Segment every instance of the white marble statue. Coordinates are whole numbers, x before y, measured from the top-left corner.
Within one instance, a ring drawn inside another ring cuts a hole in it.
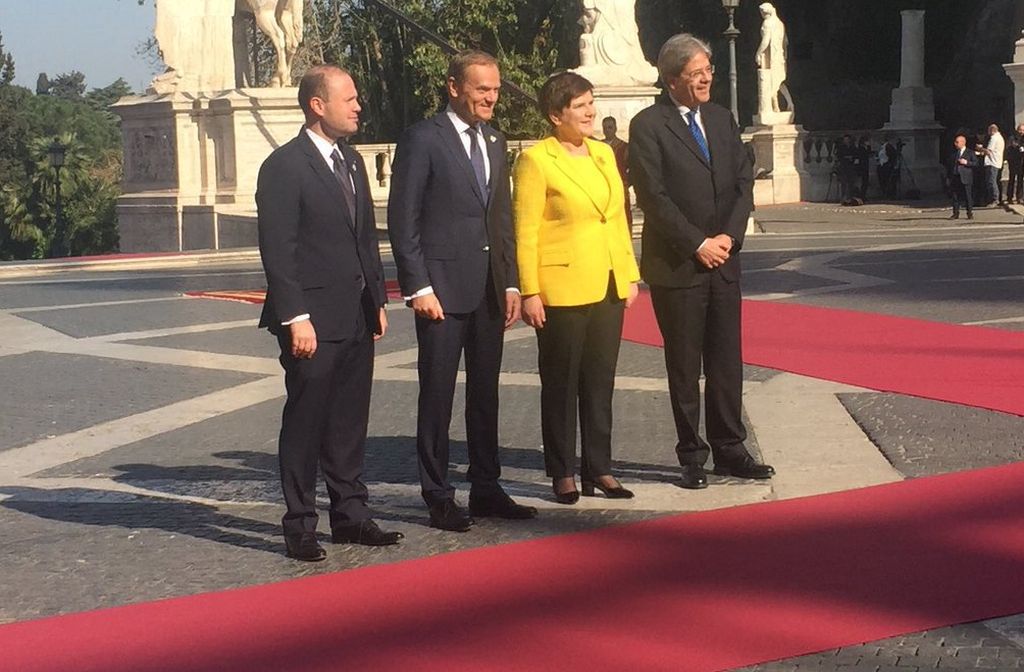
[[[168,69],[152,81],[151,88],[155,93],[194,92],[220,91],[234,87],[235,79],[232,32],[232,20],[235,0],[156,0],[156,21],[154,31],[160,54]]]
[[[635,13],[635,0],[583,0],[583,12],[579,21],[584,31],[580,39],[580,67],[574,71],[587,78],[596,86],[648,86],[657,81],[657,69],[647,62],[640,45]]]
[[[784,112],[791,116],[793,111],[793,102],[786,84],[786,54],[788,45],[784,23],[778,18],[774,7],[769,1],[758,6],[763,20],[761,31],[761,40],[755,55],[758,68],[759,98],[759,115],[763,118],[770,118]],[[781,105],[784,99],[786,106]]]
[[[295,57],[303,38],[303,18],[304,0],[237,0],[237,9],[239,14],[246,13],[254,16],[258,27],[270,40],[276,52],[276,61],[275,70],[269,82],[270,87],[283,87],[291,85],[291,73]],[[238,61],[239,85],[252,84],[247,82],[249,66],[248,50],[242,45],[236,45],[235,52]]]
[[[257,26],[271,40],[277,55],[275,70],[269,83],[271,87],[290,86],[292,65],[302,39],[304,0],[157,0],[155,34],[159,50],[167,70],[152,81],[151,90],[160,94],[179,92],[217,92],[251,84],[247,79],[249,58],[243,35],[235,31],[235,18],[244,13],[255,15]]]

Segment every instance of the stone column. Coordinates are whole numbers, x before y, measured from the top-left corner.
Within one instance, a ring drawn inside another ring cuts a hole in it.
[[[924,10],[902,10],[901,85],[892,91],[892,102],[890,108],[890,122],[883,127],[884,132],[897,141],[902,142],[898,164],[901,176],[901,188],[904,195],[911,194],[914,189],[923,195],[941,193],[943,186],[943,175],[939,160],[939,136],[944,128],[935,121],[934,97],[932,89],[925,86],[924,77]]]
[[[902,20],[901,82],[899,88],[916,87],[924,87],[924,24],[925,10],[904,10],[901,12]]]
[[[1024,123],[1024,32],[1023,30],[1021,39],[1016,42],[1016,49],[1013,63],[1007,64],[1003,66],[1007,74],[1013,82],[1015,91],[1014,100],[1015,124],[1018,125]]]

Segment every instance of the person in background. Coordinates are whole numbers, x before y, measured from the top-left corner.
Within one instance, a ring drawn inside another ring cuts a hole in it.
[[[639,273],[626,220],[623,184],[612,147],[593,139],[595,114],[592,83],[576,73],[566,72],[551,77],[538,92],[538,107],[551,126],[552,135],[521,154],[514,167],[514,216],[524,321],[536,329],[541,383],[541,423],[546,471],[551,478],[556,502],[573,505],[579,498],[574,476],[578,410],[581,439],[581,485],[583,496],[593,496],[598,489],[610,498],[630,498],[634,495],[613,477],[611,456],[612,402],[624,311],[637,298]]]
[[[877,154],[877,176],[881,192],[885,198],[891,198],[895,196],[894,179],[895,177],[894,172],[897,168],[897,151],[890,138],[886,137]]]
[[[966,215],[968,219],[973,219],[973,193],[974,171],[977,162],[976,153],[967,148],[967,139],[965,135],[959,133],[954,139],[954,147],[947,158],[947,176],[952,202],[953,212],[950,219],[958,219],[962,202],[966,207]]]
[[[990,204],[1004,205],[1000,179],[1004,161],[1005,141],[996,124],[991,124],[988,128],[989,139],[985,149],[984,166],[988,200]]]
[[[847,134],[842,137],[841,143],[836,150],[837,169],[840,186],[840,203],[844,205],[851,205],[855,203],[856,189],[855,184],[858,174],[858,168],[859,164],[857,150],[853,143],[852,135]]]
[[[872,154],[869,137],[863,134],[858,140],[856,152],[858,162],[857,166],[859,179],[859,194],[862,200],[867,200],[868,191],[870,179],[870,161]]]
[[[1009,175],[1006,193],[1006,199],[1008,203],[1024,203],[1024,123],[1021,123],[1011,136],[1006,152],[1006,159]]]
[[[617,137],[617,120],[611,116],[606,116],[602,122],[602,129],[604,136],[604,142],[612,148],[615,158],[617,169],[622,180],[625,202],[625,211],[628,226],[632,234],[633,217],[629,193],[628,160],[628,142]]]

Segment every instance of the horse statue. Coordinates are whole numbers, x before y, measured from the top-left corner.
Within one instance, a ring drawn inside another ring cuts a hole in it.
[[[236,15],[247,14],[254,16],[257,26],[270,40],[276,52],[276,64],[274,73],[269,82],[269,87],[285,87],[291,85],[291,71],[298,48],[302,41],[304,0],[236,0]],[[239,83],[253,85],[248,81],[249,59],[248,52],[243,45],[240,49],[236,36],[235,60]]]

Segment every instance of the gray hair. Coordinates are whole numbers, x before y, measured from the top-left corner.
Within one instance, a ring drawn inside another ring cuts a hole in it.
[[[706,42],[688,33],[679,33],[669,38],[662,47],[658,56],[657,66],[661,80],[667,85],[669,79],[679,76],[690,60],[702,52],[710,59],[712,55],[712,49]]]

